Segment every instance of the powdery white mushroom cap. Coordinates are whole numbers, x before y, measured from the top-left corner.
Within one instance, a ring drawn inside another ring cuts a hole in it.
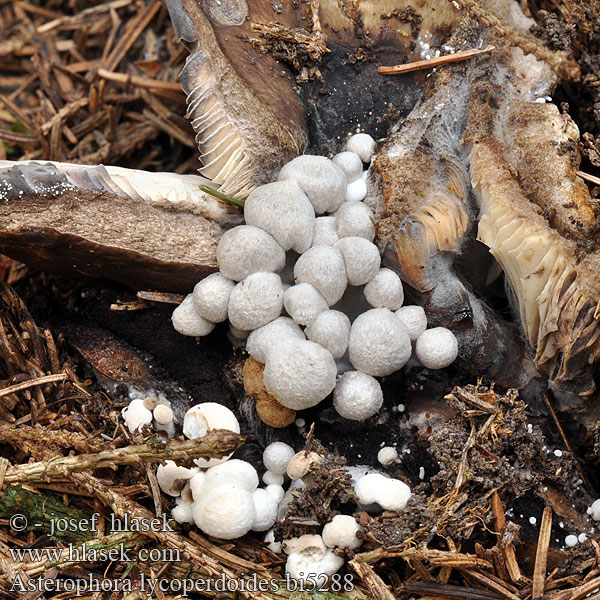
[[[283,289],[280,277],[274,273],[258,272],[250,275],[235,286],[231,293],[228,309],[229,320],[234,327],[244,330],[253,330],[265,325],[279,316],[283,306]]]
[[[352,549],[358,548],[363,541],[356,535],[362,530],[355,518],[349,515],[336,515],[332,520],[324,526],[322,533],[323,542],[330,548],[338,547]]]
[[[268,484],[265,489],[268,494],[272,497],[277,504],[278,504],[282,501],[285,494],[285,490],[281,485],[273,484]]]
[[[176,505],[171,511],[171,515],[176,522],[180,524],[190,524],[194,523],[193,514],[192,509],[193,503],[186,500],[181,497],[175,499]]]
[[[280,555],[282,551],[281,542],[276,542],[274,536],[274,530],[270,529],[265,536],[263,541],[268,548],[273,552]]]
[[[410,358],[412,350],[411,342],[405,328],[397,317],[387,309],[378,308],[367,311],[356,318],[351,328],[349,340],[349,357],[352,364],[356,369],[372,376],[382,376],[389,375],[403,367]]]
[[[345,202],[360,202],[366,197],[367,193],[367,184],[365,180],[360,177],[353,182],[348,184],[345,194]]]
[[[349,138],[346,144],[346,150],[357,154],[364,163],[370,162],[374,151],[375,141],[369,134],[363,133],[358,133]]]
[[[278,508],[278,502],[276,502],[273,496],[264,489],[257,489],[252,493],[255,511],[255,519],[252,528],[253,531],[265,531],[272,528],[277,518]]]
[[[345,313],[335,310],[325,310],[319,314],[313,322],[305,329],[305,333],[308,339],[319,344],[328,350],[334,358],[341,358],[347,350],[350,330],[351,326],[349,318]]]
[[[123,408],[121,412],[123,418],[130,432],[133,433],[137,430],[142,428],[145,425],[149,425],[152,421],[153,414],[149,409],[145,407],[143,399],[135,399],[130,402],[128,406]]]
[[[267,485],[276,485],[281,486],[284,482],[284,478],[283,474],[275,473],[269,470],[266,470],[262,477],[263,482]]]
[[[328,304],[321,294],[309,283],[299,283],[298,285],[290,286],[285,292],[283,301],[285,309],[289,315],[297,324],[306,326],[311,324],[321,312],[328,310]]]
[[[206,534],[221,539],[234,539],[242,536],[252,529],[256,516],[252,493],[242,488],[230,484],[221,486],[206,493],[201,494],[199,498],[195,500],[192,510],[195,524]]]
[[[306,339],[304,334],[300,327],[291,318],[282,316],[259,328],[254,331],[249,335],[246,346],[247,352],[256,360],[264,364],[267,360],[268,352],[275,349],[275,346],[281,343],[285,344],[288,338]]]
[[[380,409],[383,403],[383,393],[380,384],[374,377],[358,371],[348,371],[339,378],[334,392],[333,401],[336,411],[343,417],[350,420],[363,421],[375,415]]]
[[[596,499],[592,504],[587,510],[587,514],[591,516],[594,521],[600,521],[600,499]]]
[[[189,480],[190,490],[194,501],[200,497],[204,483],[205,477],[205,471],[199,471]]]
[[[373,504],[377,504],[383,509],[397,512],[404,509],[411,495],[410,488],[403,482],[399,480],[386,477],[380,474],[375,473],[366,475],[359,479],[354,488],[361,504],[366,505]]]
[[[233,412],[225,406],[212,402],[207,402],[198,404],[189,409],[184,416],[183,431],[184,435],[189,439],[196,439],[205,435],[208,431],[216,429],[223,429],[231,431],[235,433],[240,433],[240,426],[238,421]],[[202,458],[195,459],[194,462],[201,467],[206,468],[223,463],[229,459],[230,455],[219,459],[215,458],[206,459]]]
[[[256,272],[279,272],[285,264],[285,251],[270,234],[258,227],[251,225],[241,225],[231,229],[223,234],[219,241],[216,252],[217,260],[221,274],[230,280],[241,281],[249,275]]]
[[[343,255],[339,250],[330,246],[320,245],[311,248],[299,257],[294,267],[294,277],[297,283],[309,283],[318,290],[330,307],[341,299],[348,283]]]
[[[198,312],[208,320],[214,323],[224,322],[227,318],[227,309],[231,292],[235,285],[234,281],[226,278],[220,273],[213,273],[196,284],[192,294],[193,302]]]
[[[397,460],[398,454],[397,450],[393,447],[384,447],[379,450],[377,457],[379,463],[385,466],[392,464]]]
[[[286,473],[288,464],[295,454],[295,450],[289,445],[279,440],[268,445],[263,452],[263,463],[266,468],[273,473],[282,475]]]
[[[311,542],[306,541],[307,536],[301,536],[293,545],[295,552],[289,553],[286,565],[286,572],[291,578],[302,581],[316,580],[317,582],[321,581],[321,577],[327,577],[333,575],[344,563],[344,559],[336,555],[331,550],[326,547],[321,539],[320,543],[311,540],[322,536],[310,536]]]
[[[269,355],[263,374],[264,382],[266,389],[272,392],[283,405],[294,410],[300,410],[314,406],[328,396],[334,388],[337,371],[335,362],[330,352],[318,344],[307,340],[290,340],[289,344],[280,346],[278,352]]]
[[[337,232],[340,238],[356,236],[364,238],[372,242],[375,237],[375,219],[372,211],[367,205],[362,202],[346,202],[335,212]]]
[[[279,181],[258,187],[250,193],[244,204],[244,217],[247,225],[253,225],[262,229],[269,233],[285,251],[292,249],[300,253],[304,252],[311,246],[315,216],[315,212],[309,199],[295,181]]]
[[[332,162],[338,165],[344,172],[346,176],[347,182],[349,184],[360,178],[363,170],[363,161],[355,152],[344,151],[337,154],[332,158]]]
[[[354,236],[341,238],[333,247],[340,250],[344,258],[347,278],[350,285],[358,286],[363,285],[371,281],[377,274],[380,268],[381,259],[378,248],[371,242],[362,237]]]
[[[427,318],[424,309],[420,306],[412,305],[408,305],[398,309],[395,313],[405,327],[411,340],[412,341],[416,341],[421,334],[427,329]]]
[[[452,332],[448,329],[443,327],[437,327],[425,331],[419,336],[416,342],[415,349],[417,357],[426,368],[433,369],[440,369],[448,366],[456,359],[458,352],[458,343],[456,338]]]
[[[402,306],[404,299],[404,294],[401,279],[393,270],[386,268],[380,268],[378,272],[372,280],[368,282],[364,289],[364,294],[366,299],[370,305],[376,308],[387,308],[393,311],[397,310]]]
[[[323,216],[317,218],[314,225],[313,238],[311,246],[324,245],[333,246],[339,239],[339,238],[336,228],[336,218],[332,216]]]
[[[215,324],[204,317],[198,312],[194,303],[192,294],[189,294],[173,312],[172,317],[172,323],[176,331],[182,335],[191,336],[206,336],[214,329]]]
[[[255,468],[249,463],[245,461],[237,459],[231,459],[224,463],[217,465],[206,470],[205,474],[203,491],[216,488],[227,484],[231,484],[251,492],[257,489],[259,482],[258,475]]]
[[[175,497],[179,496],[187,481],[193,477],[196,473],[198,469],[190,469],[185,467],[179,466],[172,460],[168,460],[163,464],[159,465],[156,475],[158,484],[162,491],[167,495]]]
[[[282,167],[278,177],[278,181],[292,180],[296,182],[308,197],[317,215],[328,212],[333,212],[343,203],[347,180],[344,171],[336,164],[324,156],[304,155],[297,157]]]

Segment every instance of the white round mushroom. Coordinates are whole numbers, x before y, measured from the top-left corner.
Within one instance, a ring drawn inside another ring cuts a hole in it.
[[[351,324],[347,315],[341,311],[333,310],[325,310],[319,314],[313,322],[305,329],[305,333],[308,339],[319,344],[328,350],[336,360],[345,354],[347,349]]]
[[[311,324],[321,312],[328,310],[328,304],[321,294],[310,283],[300,283],[297,285],[291,286],[285,291],[283,302],[285,309],[289,315],[297,324],[306,326]]]
[[[408,305],[402,307],[395,311],[395,314],[400,320],[405,327],[411,340],[412,341],[416,341],[419,337],[427,328],[427,318],[424,310],[421,306],[413,305]]]
[[[283,289],[280,277],[274,273],[259,272],[250,275],[235,286],[231,293],[228,309],[229,320],[234,327],[244,330],[253,330],[265,325],[275,319],[280,315],[283,305]]]
[[[262,479],[266,486],[273,485],[282,486],[284,482],[284,478],[283,474],[277,474],[268,470],[263,474]]]
[[[284,496],[285,496],[285,492],[282,485],[274,484],[267,484],[265,489],[269,495],[273,498],[276,503],[278,504],[282,501]]]
[[[331,521],[324,526],[322,533],[323,542],[330,548],[339,547],[339,548],[356,549],[361,545],[362,541],[358,536],[361,528],[355,518],[349,515],[335,515]]]
[[[141,429],[143,426],[148,425],[152,422],[152,413],[144,404],[144,399],[135,399],[130,402],[128,406],[123,408],[121,412],[123,418],[130,432],[133,433],[137,430]]]
[[[294,340],[284,346],[280,346],[279,351],[269,355],[263,374],[264,382],[266,389],[272,392],[283,405],[294,410],[300,410],[314,406],[330,394],[334,388],[337,370],[332,354],[318,344],[307,340]]]
[[[251,274],[257,272],[278,272],[282,270],[285,264],[285,251],[270,234],[258,227],[251,225],[241,225],[231,229],[223,234],[219,241],[216,252],[217,261],[222,276],[235,281],[241,281]]]
[[[250,193],[244,204],[244,216],[246,224],[259,227],[269,233],[285,251],[292,249],[300,253],[304,252],[311,246],[315,217],[315,213],[311,202],[299,186],[293,181],[279,181],[258,187]]]
[[[302,581],[308,581],[315,580],[319,581],[319,577],[327,577],[333,575],[344,563],[343,558],[339,557],[326,547],[322,540],[315,540],[322,536],[311,535],[298,538],[293,545],[294,552],[289,553],[286,565],[286,572],[290,578]]]
[[[387,446],[380,449],[377,456],[378,462],[383,465],[386,466],[393,464],[398,458],[398,453],[395,447]]]
[[[340,238],[357,236],[362,237],[372,242],[375,237],[375,219],[372,211],[367,205],[362,202],[345,202],[335,213],[337,232]]]
[[[338,165],[344,172],[346,176],[347,182],[349,184],[360,178],[363,170],[363,161],[355,152],[344,151],[337,154],[332,158],[332,162]]]
[[[268,548],[273,552],[280,555],[282,551],[281,542],[276,542],[274,536],[274,530],[270,529],[265,536],[263,541]]]
[[[258,475],[255,468],[249,463],[245,461],[237,459],[232,459],[221,464],[208,468],[205,473],[204,484],[205,489],[216,488],[222,485],[231,484],[251,492],[257,489],[259,482]]]
[[[264,489],[257,489],[252,493],[255,511],[255,519],[252,528],[253,531],[261,532],[270,529],[274,524],[277,519],[278,509],[278,502],[276,502],[273,496]]]
[[[380,384],[374,377],[358,371],[347,371],[338,380],[334,393],[333,399],[334,407],[341,416],[347,419],[361,421],[368,419],[377,413],[380,409],[383,403],[383,393]]]
[[[162,491],[166,494],[170,496],[176,497],[180,495],[184,487],[187,483],[196,473],[198,469],[191,469],[177,465],[173,460],[166,460],[164,464],[159,465],[156,475],[158,484]]]
[[[196,405],[189,409],[184,416],[183,431],[184,435],[189,439],[196,439],[204,436],[208,431],[218,429],[223,429],[231,431],[235,433],[240,433],[240,426],[238,421],[234,414],[231,410],[224,406],[214,402],[204,402]],[[200,467],[206,468],[220,464],[228,460],[231,454],[225,457],[205,459],[201,457],[193,461]]]
[[[201,496],[205,478],[205,471],[200,470],[189,480],[190,490],[191,494],[194,501],[197,500]]]
[[[349,138],[346,144],[346,151],[353,152],[357,154],[364,163],[370,162],[374,151],[375,141],[369,134],[363,133],[358,133]]]
[[[173,411],[169,405],[165,404],[158,404],[153,411],[154,423],[156,430],[166,431],[169,437],[174,437],[175,432],[175,428]]]
[[[189,480],[188,480],[179,497],[175,499],[176,506],[172,509],[171,514],[175,521],[181,524],[187,523],[192,525],[194,521],[192,512],[193,500]]]
[[[268,445],[263,452],[263,463],[267,470],[273,473],[282,475],[286,473],[288,464],[289,462],[295,454],[295,450],[289,445],[279,440]]]
[[[227,309],[231,292],[235,285],[234,281],[226,278],[220,273],[213,273],[196,284],[192,293],[193,302],[198,312],[208,320],[214,323],[224,322],[227,318]]]
[[[252,529],[256,515],[252,493],[242,488],[230,484],[221,486],[212,490],[207,490],[194,502],[192,510],[195,524],[206,534],[217,538],[226,540],[239,538]]]
[[[591,516],[594,521],[600,521],[600,499],[596,499],[587,510],[587,514]]]
[[[365,475],[358,480],[355,485],[355,491],[361,504],[366,505],[377,504],[383,509],[397,512],[404,509],[411,495],[410,488],[403,482],[396,479],[388,478],[381,474],[375,473]]]
[[[387,309],[378,308],[367,311],[356,318],[351,328],[349,340],[349,360],[356,369],[372,376],[381,376],[390,375],[404,366],[411,356],[412,348],[408,333],[398,318],[392,312]]]
[[[398,310],[402,306],[404,299],[404,294],[401,279],[393,270],[386,268],[380,268],[378,272],[372,280],[368,282],[364,289],[364,294],[367,301],[370,305],[376,308],[387,308],[392,311]]]
[[[344,258],[345,267],[349,284],[355,286],[363,285],[371,281],[377,274],[380,268],[381,259],[378,248],[371,242],[361,237],[355,236],[342,238],[335,244],[334,248],[340,250]]]
[[[345,194],[345,202],[360,202],[366,197],[367,193],[367,182],[360,177],[353,182],[348,184]]]
[[[248,337],[246,347],[247,352],[256,360],[264,364],[270,351],[276,351],[276,346],[287,343],[288,338],[305,339],[305,335],[299,326],[291,318],[281,316],[267,324],[253,331]]]
[[[330,246],[320,245],[311,248],[299,257],[294,267],[294,277],[297,283],[309,283],[318,290],[330,307],[341,299],[347,286],[348,281],[346,273],[343,255],[339,250]]]
[[[425,331],[416,339],[415,351],[418,359],[426,368],[433,369],[441,369],[450,365],[456,358],[458,354],[458,343],[456,338],[452,332],[448,329],[443,327],[437,327]]]
[[[172,317],[172,323],[176,331],[185,336],[206,336],[214,329],[215,324],[204,317],[199,313],[193,301],[192,294],[189,294],[173,312]]]
[[[308,197],[317,215],[328,212],[334,212],[344,201],[344,197],[347,181],[344,171],[336,164],[324,156],[303,155],[295,158],[284,166],[279,173],[278,181],[292,180],[296,182]]]
[[[317,218],[314,225],[313,238],[311,246],[326,245],[332,246],[340,239],[336,229],[336,218],[332,216],[323,216]]]

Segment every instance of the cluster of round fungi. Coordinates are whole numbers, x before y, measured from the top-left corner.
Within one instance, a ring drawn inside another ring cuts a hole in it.
[[[171,316],[175,329],[184,335],[203,336],[211,332],[215,324],[229,319],[232,336],[247,340],[247,352],[263,366],[264,387],[277,402],[293,412],[315,406],[333,391],[334,405],[341,417],[361,421],[374,415],[384,402],[381,387],[376,378],[389,375],[405,366],[413,352],[425,368],[443,369],[455,360],[458,350],[457,340],[450,330],[439,327],[428,329],[426,315],[420,306],[403,306],[404,294],[401,280],[394,271],[381,267],[380,253],[375,243],[374,213],[363,201],[367,193],[366,174],[362,166],[371,160],[375,141],[365,133],[351,136],[345,150],[332,158],[303,154],[281,168],[277,181],[257,187],[248,197],[244,206],[245,223],[224,233],[217,247],[218,272],[200,281]]]

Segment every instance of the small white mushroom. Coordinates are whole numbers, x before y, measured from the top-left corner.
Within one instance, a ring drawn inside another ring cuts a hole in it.
[[[251,225],[241,225],[231,229],[223,234],[219,241],[216,252],[217,261],[222,276],[235,281],[241,281],[251,274],[258,272],[278,272],[282,270],[285,264],[285,251],[269,233],[258,227]]]
[[[255,511],[255,519],[252,528],[253,531],[265,531],[272,528],[277,518],[278,510],[278,502],[276,502],[273,496],[264,489],[257,489],[252,493]]]
[[[166,460],[164,464],[159,465],[156,475],[158,484],[162,491],[167,495],[175,497],[180,495],[185,485],[196,473],[198,469],[191,469],[176,465],[174,461],[170,460]]]
[[[363,170],[363,162],[359,156],[356,153],[347,151],[343,151],[335,155],[331,160],[340,167],[344,172],[346,176],[347,182],[349,184],[360,178]]]
[[[375,219],[372,211],[367,205],[362,202],[345,202],[335,213],[337,232],[340,238],[357,236],[362,237],[372,242],[375,237]]]
[[[230,484],[221,486],[210,491],[204,486],[205,492],[194,502],[192,510],[195,524],[206,534],[217,538],[226,540],[239,538],[249,532],[254,524],[256,514],[252,493],[242,488]]]
[[[340,250],[343,256],[348,280],[349,284],[355,286],[363,285],[371,281],[377,274],[380,268],[381,259],[378,248],[371,242],[361,237],[355,236],[342,238],[335,244],[334,248]]]
[[[398,318],[390,310],[378,308],[369,310],[356,318],[351,328],[349,342],[349,357],[353,366],[358,370],[373,376],[381,376],[390,375],[404,366],[411,356],[412,348],[408,333]]]
[[[339,238],[336,228],[336,218],[332,216],[323,216],[317,218],[315,222],[312,242],[311,246],[326,245],[333,246],[339,239]]]
[[[278,504],[282,501],[285,494],[284,488],[280,485],[276,484],[268,484],[265,489],[269,495],[273,498],[276,503]]]
[[[378,272],[372,280],[368,282],[364,289],[364,294],[367,301],[372,306],[376,308],[387,308],[392,311],[396,311],[402,306],[404,299],[404,294],[401,279],[393,270],[386,268],[380,268]]]
[[[249,463],[245,461],[237,459],[232,459],[221,464],[208,468],[205,473],[204,484],[204,488],[216,488],[222,485],[231,484],[251,492],[257,489],[259,482],[258,475],[255,468]]]
[[[190,336],[206,336],[214,329],[215,324],[204,317],[199,313],[193,301],[192,294],[189,294],[173,312],[172,317],[172,323],[176,331],[183,335]]]
[[[285,251],[292,249],[300,253],[304,252],[311,246],[315,217],[315,213],[311,202],[299,186],[293,181],[279,181],[258,187],[250,193],[244,204],[244,216],[246,224],[257,226],[269,233]]]
[[[326,547],[322,540],[318,541],[314,541],[318,536],[310,535],[312,536],[302,536],[293,544],[294,552],[289,554],[286,564],[286,572],[290,578],[302,581],[309,581],[313,580],[320,581],[316,578],[332,576],[344,563],[343,558],[339,557]]]
[[[348,184],[345,194],[345,202],[360,202],[366,197],[367,193],[367,182],[360,177],[353,182]]]
[[[334,359],[328,351],[318,344],[307,340],[294,340],[284,346],[280,346],[279,351],[269,355],[263,374],[264,382],[266,389],[272,392],[283,405],[294,410],[300,410],[314,406],[330,394],[334,388],[337,371]]]
[[[220,273],[213,273],[196,284],[193,291],[192,296],[194,304],[199,313],[208,320],[214,323],[224,322],[227,318],[227,309],[231,292],[235,285],[234,281],[226,278]]]
[[[130,402],[128,406],[123,408],[121,414],[130,432],[133,433],[137,430],[140,429],[145,425],[149,425],[152,421],[152,412],[145,407],[143,399],[135,399]]]
[[[240,426],[238,421],[234,414],[231,410],[224,406],[214,402],[204,402],[196,405],[189,409],[184,416],[183,431],[184,435],[189,439],[196,439],[204,436],[208,431],[216,429],[225,429],[236,433],[240,433]],[[215,458],[205,459],[200,457],[194,461],[198,466],[205,468],[220,464],[228,460],[230,455],[219,459]]]
[[[253,330],[265,325],[279,316],[283,306],[283,289],[280,277],[273,273],[259,272],[250,275],[235,286],[231,294],[228,309],[229,320],[234,327],[245,330]]]
[[[289,445],[279,440],[268,445],[263,452],[263,463],[266,468],[273,473],[282,475],[286,473],[288,464],[289,462],[295,454],[294,449]]]
[[[281,486],[284,482],[284,478],[283,474],[279,474],[266,470],[262,477],[263,482],[267,485],[276,485]]]
[[[350,420],[363,421],[375,415],[380,409],[383,403],[383,393],[380,384],[374,377],[358,371],[347,371],[339,378],[334,392],[333,401],[336,411],[343,417]]]
[[[388,478],[381,474],[375,473],[368,474],[360,478],[355,485],[355,491],[361,504],[366,505],[376,504],[385,510],[395,511],[397,512],[404,509],[411,495],[410,488],[400,480]]]
[[[363,133],[358,133],[349,138],[346,144],[346,151],[353,152],[357,154],[364,163],[370,162],[374,151],[375,143],[374,139],[369,134]]]
[[[426,368],[433,369],[441,369],[450,365],[456,358],[458,354],[458,343],[456,338],[452,332],[448,329],[443,327],[437,327],[424,331],[418,338],[416,342],[415,349],[417,357]]]
[[[193,498],[191,493],[189,481],[188,481],[182,491],[181,496],[175,499],[176,506],[172,509],[171,514],[175,521],[181,524],[185,523],[190,524],[194,523],[192,510],[193,502]]]
[[[154,422],[156,430],[166,431],[169,437],[174,437],[175,432],[174,417],[171,407],[166,404],[158,404],[153,411]]]
[[[345,353],[347,349],[351,324],[347,315],[340,311],[334,310],[325,310],[319,314],[313,322],[305,329],[305,333],[308,339],[319,344],[328,350],[335,359],[341,358]]]
[[[322,457],[316,452],[301,451],[294,455],[288,464],[287,471],[288,476],[294,481],[305,477],[310,471],[318,466],[322,463]]]
[[[406,329],[411,340],[412,341],[416,341],[419,337],[427,328],[427,318],[424,310],[421,306],[413,305],[408,305],[402,307],[395,311],[395,315],[399,318]]]
[[[297,157],[285,165],[281,170],[278,177],[278,181],[292,180],[296,182],[308,197],[317,215],[328,212],[333,212],[342,204],[347,183],[346,176],[343,170],[336,164],[326,157],[313,155],[303,155]]]
[[[322,533],[323,542],[330,548],[339,547],[339,548],[356,549],[361,545],[362,541],[358,536],[361,528],[355,518],[349,515],[335,515],[332,520],[324,526]]]
[[[348,281],[346,273],[343,255],[339,250],[330,246],[321,245],[311,248],[299,257],[294,267],[294,277],[297,283],[309,283],[318,290],[325,299],[330,307],[341,299],[347,286]]]
[[[587,510],[587,514],[591,516],[594,521],[600,521],[600,499],[596,499]]]
[[[305,336],[300,327],[291,318],[282,316],[255,330],[249,335],[246,346],[247,352],[256,360],[264,364],[267,359],[268,353],[281,343],[285,344],[288,338],[305,339]]]
[[[397,460],[398,456],[398,451],[393,447],[387,446],[380,449],[377,456],[378,462],[383,465],[386,466],[393,464]]]
[[[311,324],[315,320],[319,314],[328,309],[328,304],[321,294],[310,283],[300,283],[297,285],[291,286],[285,291],[283,301],[285,309],[289,315],[297,324],[306,326]]]
[[[281,554],[282,550],[281,543],[275,541],[273,529],[270,529],[265,536],[263,541],[268,548],[273,552],[277,554]]]

